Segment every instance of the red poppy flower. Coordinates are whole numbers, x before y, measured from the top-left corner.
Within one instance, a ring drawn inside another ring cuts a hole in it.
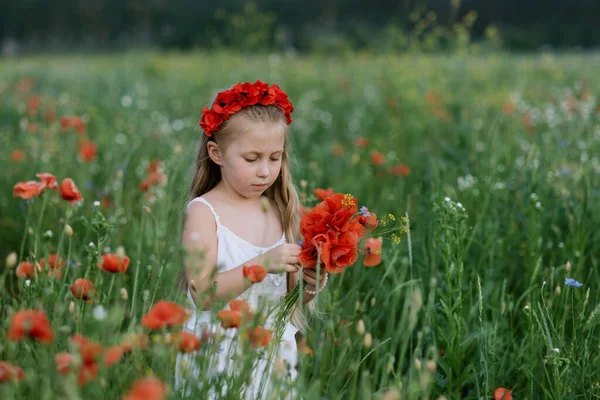
[[[512,391],[504,388],[497,388],[494,393],[494,400],[512,400]]]
[[[41,102],[41,96],[36,94],[37,95],[30,95],[27,102],[27,106],[29,114],[32,115],[36,113],[38,109]]]
[[[231,310],[238,312],[245,317],[249,319],[253,317],[253,314],[248,303],[242,300],[238,299],[234,299],[229,302],[229,306]]]
[[[313,190],[313,192],[318,199],[323,200],[333,195],[334,193],[333,189],[331,188],[326,189],[318,188]]]
[[[24,377],[24,371],[19,367],[17,367],[10,363],[4,361],[0,361],[0,383],[13,381],[16,380],[21,381]]]
[[[332,152],[334,155],[339,157],[343,155],[344,153],[344,147],[338,143],[336,143],[332,145]]]
[[[121,359],[124,353],[124,351],[122,347],[117,345],[118,346],[113,346],[106,350],[104,357],[104,365],[107,367],[111,366],[119,362]]]
[[[368,146],[369,142],[367,138],[363,137],[360,137],[355,140],[354,145],[358,147],[364,147]]]
[[[400,163],[400,164],[394,166],[390,168],[389,172],[394,175],[396,175],[409,176],[411,172],[411,169],[405,164]]]
[[[101,256],[102,260],[102,263],[98,265],[102,270],[113,273],[122,273],[126,272],[130,263],[130,259],[126,256],[120,257],[116,254],[111,253],[109,254],[105,254]]]
[[[58,278],[62,277],[62,270],[64,266],[64,260],[60,257],[55,254],[50,254],[47,261],[46,258],[42,258],[39,263],[40,265],[39,270],[46,270],[46,263],[48,267],[48,275]]]
[[[267,274],[268,272],[266,268],[260,265],[252,265],[248,266],[244,265],[243,268],[243,276],[251,282],[254,283],[262,282]]]
[[[156,378],[150,377],[142,378],[135,381],[129,392],[123,397],[123,400],[162,400],[166,398],[167,391],[166,386],[163,382]]]
[[[374,165],[379,166],[385,163],[385,158],[383,154],[377,151],[373,151],[372,153],[371,151],[371,160],[373,164]]]
[[[202,112],[202,116],[200,120],[200,126],[205,132],[208,137],[212,136],[212,133],[218,131],[223,121],[225,120],[223,116],[228,114],[220,114],[215,111],[208,108],[209,107],[204,107]]]
[[[50,325],[50,323],[44,311],[34,310],[23,310],[14,313],[12,316],[10,329],[8,335],[8,339],[13,341],[22,340],[29,338],[34,339],[43,343],[51,343],[54,338],[54,333]]]
[[[330,264],[326,264],[327,271],[332,274],[341,273],[344,269],[354,263],[358,257],[358,244],[359,236],[351,231],[340,234],[337,245],[331,249]]]
[[[36,275],[37,270],[32,263],[27,261],[22,261],[16,269],[16,276],[20,278],[29,278]]]
[[[24,160],[25,154],[22,150],[16,149],[18,150],[14,150],[11,154],[11,160],[14,162],[20,162]]]
[[[183,331],[176,337],[175,342],[177,345],[180,352],[189,353],[196,351],[200,348],[201,343],[199,338],[193,334],[189,332]]]
[[[213,105],[213,110],[219,114],[226,114],[230,115],[241,110],[242,104],[239,103],[239,93],[235,91],[225,91],[218,94],[215,101]]]
[[[59,353],[55,355],[55,362],[57,370],[61,375],[66,375],[70,373],[73,361],[73,357],[71,354],[67,353]]]
[[[82,196],[72,179],[67,178],[62,181],[60,188],[60,192],[61,196],[64,200],[69,201],[73,204],[76,202],[84,200]]]
[[[164,327],[170,327],[182,325],[189,318],[189,314],[186,312],[185,308],[177,304],[167,301],[160,301],[155,303],[148,313],[142,317],[141,323],[147,328],[153,330],[160,329]]]
[[[94,287],[94,283],[88,279],[78,278],[70,288],[73,295],[77,298],[85,301],[89,303],[96,297],[97,293]]]
[[[16,184],[13,188],[13,196],[20,197],[25,200],[33,198],[39,195],[43,190],[43,188],[38,181],[28,181],[26,182],[20,182]]]
[[[241,316],[240,312],[232,310],[222,310],[217,313],[217,318],[221,322],[221,326],[225,329],[234,328],[238,328],[241,324]]]
[[[367,230],[373,229],[378,226],[378,221],[375,213],[369,212],[369,216],[360,215],[358,218],[359,223]]]
[[[373,238],[367,238],[365,242],[365,248],[364,246],[365,256],[363,260],[363,264],[368,267],[376,266],[380,264],[382,260],[381,250],[382,244],[382,239],[380,238],[377,239]]]
[[[57,180],[55,176],[49,173],[37,173],[36,175],[40,180],[41,185],[41,189],[44,190],[45,188],[49,188],[53,190],[58,191],[59,187],[58,188]]]
[[[267,345],[271,342],[272,338],[272,332],[264,327],[258,326],[254,328],[249,328],[246,332],[246,334],[249,339],[250,345],[255,348],[268,346]]]
[[[88,162],[95,161],[97,153],[97,148],[96,144],[89,140],[84,140],[79,143],[79,155],[82,160]]]
[[[77,380],[78,385],[82,386],[91,381],[96,379],[98,370],[98,362],[104,354],[104,348],[100,343],[90,340],[78,334],[71,335],[71,340],[79,350],[82,362],[81,368],[78,373]]]

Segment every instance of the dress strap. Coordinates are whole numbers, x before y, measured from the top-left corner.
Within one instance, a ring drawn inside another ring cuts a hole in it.
[[[189,208],[190,204],[196,201],[200,202],[208,206],[214,217],[217,226],[221,226],[221,225],[219,217],[212,206],[207,200],[202,197],[196,197],[187,204]]]

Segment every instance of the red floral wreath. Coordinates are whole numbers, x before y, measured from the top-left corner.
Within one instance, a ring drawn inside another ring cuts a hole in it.
[[[204,107],[202,113],[199,123],[200,127],[204,130],[206,136],[211,137],[213,133],[218,131],[222,123],[230,118],[230,116],[239,111],[244,107],[259,104],[266,106],[271,105],[275,105],[282,109],[286,117],[288,126],[292,122],[291,115],[294,109],[285,92],[281,90],[279,86],[275,84],[269,85],[259,80],[252,84],[249,82],[236,84],[233,88],[219,93],[218,94],[211,108]]]

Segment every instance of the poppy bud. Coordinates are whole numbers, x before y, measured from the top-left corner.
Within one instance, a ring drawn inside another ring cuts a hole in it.
[[[7,256],[6,261],[6,267],[9,268],[13,268],[15,265],[16,267],[17,261],[18,261],[16,252],[12,252]]]
[[[426,366],[427,368],[431,373],[435,373],[437,365],[436,361],[434,360],[429,360],[426,362]]]
[[[126,289],[125,288],[121,288],[120,292],[120,296],[123,301],[127,301],[128,297],[128,293]]]
[[[422,365],[421,361],[417,358],[415,358],[414,361],[415,368],[419,371],[423,370],[422,369]]]
[[[368,331],[363,338],[363,343],[365,347],[367,349],[371,347],[372,343],[372,337],[370,333]]]
[[[382,395],[381,400],[400,400],[400,395],[399,391],[395,388],[392,388],[388,390]]]
[[[73,233],[73,229],[72,228],[69,224],[66,224],[65,229],[65,233],[68,237],[72,237]]]
[[[364,335],[365,331],[365,325],[363,320],[362,319],[358,321],[357,325],[356,330],[359,335]]]

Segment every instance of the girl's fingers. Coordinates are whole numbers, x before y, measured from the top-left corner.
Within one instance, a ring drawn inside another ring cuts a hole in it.
[[[296,272],[298,271],[298,267],[295,265],[289,264],[285,264],[285,271],[288,272]]]
[[[305,283],[310,285],[314,287],[316,286],[316,280],[306,275],[305,274],[303,278],[305,282]]]

